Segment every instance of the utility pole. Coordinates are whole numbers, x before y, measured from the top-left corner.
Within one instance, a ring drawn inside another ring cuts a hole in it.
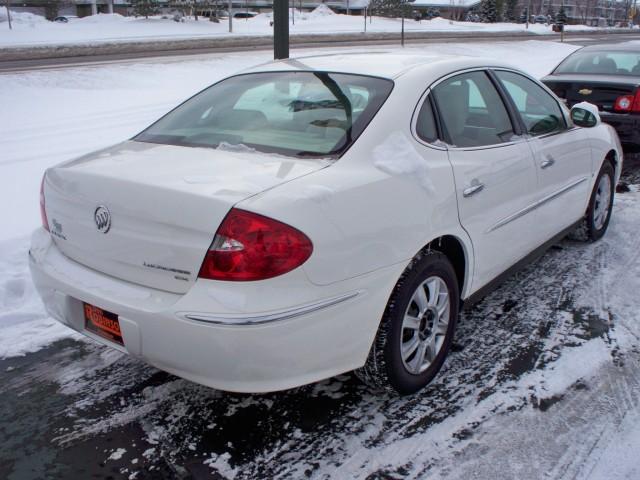
[[[233,3],[232,5],[232,0],[228,0],[228,9],[229,29],[229,33],[233,32],[232,18],[233,16],[232,11]]]
[[[289,58],[289,35],[288,0],[273,0],[273,13],[274,57],[276,60]]]
[[[530,28],[529,27],[530,8],[531,2],[532,1],[528,0],[526,10],[526,29]]]
[[[367,8],[365,5],[364,10],[364,31],[366,34],[367,28]]]

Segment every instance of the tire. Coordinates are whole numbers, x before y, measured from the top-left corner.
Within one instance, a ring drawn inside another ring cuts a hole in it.
[[[610,221],[614,198],[615,190],[614,180],[615,176],[615,172],[613,166],[609,160],[605,160],[601,168],[597,178],[590,198],[585,217],[579,227],[569,236],[576,240],[593,242],[599,240],[606,232]]]
[[[356,375],[366,384],[374,388],[381,388],[404,395],[417,392],[431,382],[441,368],[451,347],[459,308],[459,287],[453,267],[445,255],[434,251],[425,251],[413,259],[394,288],[380,323],[376,336],[365,365],[356,371]],[[423,359],[417,357],[424,352]],[[402,348],[407,352],[403,357]],[[419,292],[421,288],[424,296]]]

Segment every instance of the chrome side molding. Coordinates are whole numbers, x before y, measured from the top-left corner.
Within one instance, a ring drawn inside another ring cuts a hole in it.
[[[259,314],[216,314],[192,312],[178,314],[189,320],[211,324],[229,326],[256,325],[285,320],[315,312],[338,304],[352,299],[364,293],[364,291],[360,290],[311,303],[275,312]]]
[[[508,224],[509,223],[529,213],[568,191],[582,183],[588,180],[589,177],[583,177],[563,187],[559,190],[541,199],[519,211],[501,220],[484,233],[489,233]]]

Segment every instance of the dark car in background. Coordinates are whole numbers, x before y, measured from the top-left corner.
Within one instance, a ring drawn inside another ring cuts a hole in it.
[[[584,101],[594,104],[598,107],[602,120],[615,128],[624,146],[636,149],[640,148],[640,43],[624,43],[626,44],[588,46],[576,51],[563,60],[551,73],[542,80],[554,93],[566,102],[569,107]]]

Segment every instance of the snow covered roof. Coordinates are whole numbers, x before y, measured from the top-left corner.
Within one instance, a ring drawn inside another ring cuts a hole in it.
[[[371,52],[369,53],[351,53],[331,54],[300,57],[271,62],[248,69],[244,72],[258,72],[292,70],[326,71],[350,73],[382,77],[393,79],[414,68],[426,66],[434,66],[446,63],[460,63],[461,67],[470,67],[488,65],[496,65],[496,61],[472,57],[467,57],[460,55],[445,55],[436,53],[414,54],[403,54],[384,52]]]

